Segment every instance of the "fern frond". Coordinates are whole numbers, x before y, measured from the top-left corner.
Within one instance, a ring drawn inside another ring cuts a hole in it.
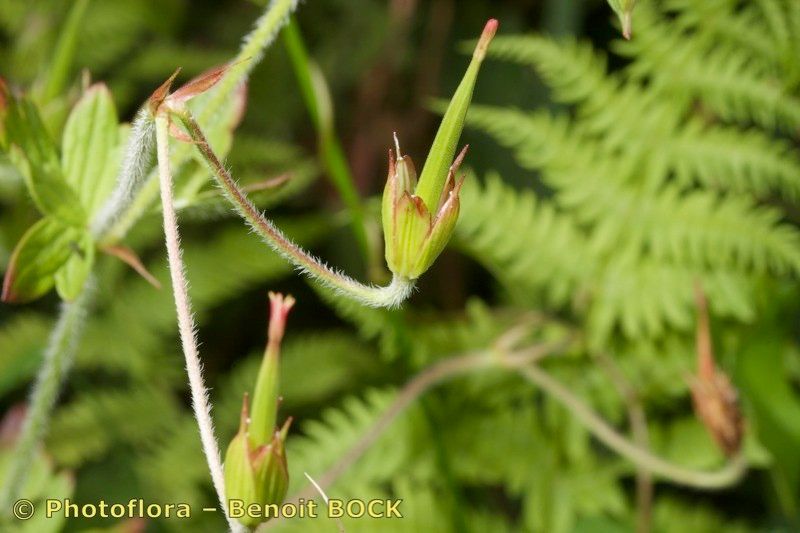
[[[780,54],[768,34],[767,27],[756,6],[751,4],[744,5],[738,0],[707,0],[703,2],[696,2],[692,0],[668,0],[663,3],[665,11],[675,16],[675,26],[682,32],[692,32],[693,36],[703,48],[714,46],[725,46],[750,55],[754,67],[773,71],[781,66]]]
[[[309,484],[302,473],[306,472],[314,478],[319,477],[338,462],[366,433],[386,410],[396,395],[392,390],[370,390],[362,397],[348,397],[339,408],[330,408],[323,412],[320,420],[311,420],[301,424],[302,436],[289,437],[287,444],[287,457],[292,458],[289,462],[290,478],[290,494]],[[409,464],[413,455],[413,443],[418,441],[413,438],[414,414],[412,410],[404,414],[390,427],[358,462],[350,467],[342,477],[330,488],[341,494],[357,496],[357,488],[391,480]]]
[[[777,191],[784,197],[795,200],[800,198],[800,160],[788,145],[773,139],[756,130],[742,130],[720,126],[705,127],[700,121],[692,120],[677,132],[664,146],[674,169],[676,177],[682,184],[689,185],[695,182],[717,189],[751,193],[763,198]]]
[[[412,341],[407,328],[403,327],[404,317],[402,310],[379,309],[367,307],[350,299],[343,297],[332,290],[316,282],[311,282],[311,285],[322,300],[328,304],[338,316],[354,325],[358,330],[361,337],[366,340],[377,340],[380,347],[380,354],[388,361],[397,359],[401,354],[409,352],[412,345]]]
[[[609,253],[631,249],[651,253],[655,258],[700,268],[708,267],[729,268],[757,274],[776,273],[782,275],[800,275],[800,233],[794,227],[781,223],[782,215],[777,209],[757,206],[746,197],[734,196],[721,197],[708,191],[697,191],[681,194],[676,187],[666,186],[655,192],[643,191],[639,192],[606,183],[596,183],[578,192],[571,190],[559,196],[561,203],[576,211],[585,210],[590,202],[594,207],[592,214],[614,212],[615,217],[597,216],[592,233],[592,245],[596,250]]]
[[[618,45],[617,50],[636,59],[628,69],[633,79],[645,79],[674,98],[681,99],[687,107],[696,99],[707,109],[727,121],[745,123],[754,122],[767,129],[780,127],[790,132],[800,127],[800,100],[774,80],[773,76],[754,64],[748,55],[740,53],[737,48],[711,47],[704,49],[687,34],[657,16],[652,6],[644,5],[637,12],[638,39]]]
[[[104,455],[113,445],[132,446],[150,441],[160,432],[170,427],[178,419],[178,407],[169,395],[155,389],[139,386],[135,389],[85,393],[75,400],[59,409],[53,421],[48,438],[47,449],[62,464],[76,466],[90,459]]]
[[[556,303],[564,306],[576,298],[585,302],[588,325],[597,346],[602,345],[618,325],[629,338],[657,337],[671,328],[687,331],[694,323],[693,283],[701,279],[717,314],[749,321],[754,313],[751,279],[755,272],[800,272],[798,234],[792,227],[776,225],[777,212],[768,209],[749,211],[749,204],[739,198],[718,204],[715,196],[700,192],[689,198],[665,193],[645,201],[640,197],[626,197],[624,191],[612,191],[609,196],[617,202],[618,216],[599,218],[590,238],[570,216],[536,199],[531,192],[516,192],[495,176],[487,181],[486,187],[468,186],[464,192],[464,213],[457,231],[466,248],[513,292],[522,289],[544,292]],[[589,201],[606,205],[597,191],[591,191],[574,209],[581,211]],[[507,228],[525,228],[521,231],[511,231]],[[601,208],[599,212],[607,213],[609,208]]]
[[[575,104],[589,102],[588,107],[596,107],[597,103],[610,101],[609,96],[619,89],[619,80],[607,77],[606,57],[595,51],[591,45],[570,38],[560,43],[546,37],[531,35],[529,36],[496,36],[488,53],[489,57],[510,61],[534,68],[553,91],[555,100],[564,103]]]
[[[589,247],[585,237],[570,216],[559,211],[551,204],[539,201],[531,191],[516,191],[505,185],[497,175],[487,177],[485,188],[478,185],[471,179],[466,181],[462,195],[462,210],[465,215],[460,218],[457,228],[458,239],[469,253],[481,262],[510,287],[523,288],[541,293],[556,304],[566,304],[577,288],[583,284],[590,274],[589,264],[579,254]],[[518,228],[524,231],[510,231],[509,228]]]

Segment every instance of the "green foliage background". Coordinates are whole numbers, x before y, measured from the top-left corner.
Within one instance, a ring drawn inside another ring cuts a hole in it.
[[[751,468],[739,485],[713,493],[656,483],[652,531],[796,531],[800,526],[800,355],[797,350],[800,166],[800,4],[794,0],[640,0],[634,13],[634,39],[623,42],[606,3],[589,1],[313,0],[300,5],[297,21],[329,87],[337,128],[361,194],[373,199],[382,189],[392,132],[397,130],[406,152],[422,162],[440,109],[467,63],[464,51],[490,15],[502,26],[478,83],[465,140],[471,147],[457,240],[422,280],[419,291],[401,311],[377,311],[342,302],[302,280],[219,203],[209,182],[181,213],[186,260],[219,436],[226,443],[236,429],[242,393],[252,387],[265,339],[267,289],[293,293],[299,302],[290,318],[283,358],[283,414],[297,419],[287,448],[294,492],[306,484],[302,472],[319,475],[336,463],[386,409],[402,385],[435,361],[491,346],[508,328],[534,320],[533,334],[541,338],[566,329],[578,335],[577,347],[541,365],[618,427],[628,426],[626,404],[607,365],[609,360],[633,387],[645,410],[653,451],[687,467],[713,469],[724,459],[692,412],[687,379],[695,366],[693,282],[699,279],[709,296],[717,359],[740,391],[747,427],[745,450]],[[558,402],[515,377],[493,371],[454,380],[423,396],[328,492],[332,497],[403,497],[403,521],[345,520],[346,531],[630,531],[636,519],[635,466],[605,449]],[[69,494],[78,502],[144,500],[213,505],[214,499],[190,410],[170,291],[155,289],[117,260],[98,256],[97,300],[28,491],[35,496]],[[40,110],[56,140],[85,79],[107,82],[121,120],[130,120],[138,105],[179,65],[184,79],[229,59],[264,7],[241,0],[92,0],[83,19],[65,89]],[[259,199],[287,233],[356,278],[367,279],[367,265],[348,227],[348,217],[316,154],[316,137],[280,39],[253,72],[243,121],[236,131],[227,163],[243,185],[288,173],[289,184]],[[0,72],[10,86],[40,92],[71,3],[65,0],[0,2]],[[9,414],[22,403],[41,357],[58,303],[54,294],[33,304],[0,307],[0,401]],[[17,240],[39,217],[9,156],[3,155],[0,177],[0,260],[4,271]],[[191,521],[163,520],[137,524],[94,519],[7,525],[12,531],[132,531],[220,531],[221,519],[197,512]],[[157,210],[143,218],[125,240],[166,288],[169,282]],[[279,531],[334,531],[330,521],[286,520]],[[184,170],[183,180],[204,173],[199,163]],[[369,199],[367,212],[376,221],[378,204]]]

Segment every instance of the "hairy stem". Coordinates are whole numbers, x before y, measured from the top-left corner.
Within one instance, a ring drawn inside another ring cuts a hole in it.
[[[152,165],[152,154],[155,137],[154,123],[153,118],[146,104],[138,112],[132,124],[124,154],[121,168],[116,187],[91,224],[91,231],[94,237],[101,240],[106,237],[106,233],[121,215],[127,206],[131,204],[144,183]]]
[[[174,111],[174,116],[181,120],[193,142],[207,163],[225,196],[244,219],[264,240],[275,251],[303,272],[343,295],[373,307],[397,307],[410,296],[414,286],[414,281],[395,275],[390,284],[382,287],[363,284],[332,269],[294,243],[257,209],[220,161],[209,144],[200,127],[186,108]]]
[[[214,431],[208,392],[205,386],[197,344],[195,323],[193,319],[186,275],[181,253],[179,231],[172,196],[172,182],[169,157],[169,118],[163,113],[155,117],[156,129],[158,172],[160,180],[162,208],[168,260],[181,340],[191,392],[193,410],[197,421],[203,449],[218,498],[232,531],[241,531],[243,527],[227,515],[227,506],[225,496],[224,477],[219,448]]]
[[[217,123],[230,109],[235,91],[247,82],[250,73],[262,58],[266,49],[272,44],[291,13],[297,8],[299,0],[272,0],[262,15],[256,22],[252,31],[244,38],[238,54],[231,62],[231,66],[222,80],[206,94],[197,97],[194,107],[197,111],[198,117],[206,126]],[[159,190],[159,180],[151,174],[143,185],[141,191],[120,216],[116,218],[109,232],[109,240],[121,240],[130,229],[157,201]],[[173,154],[173,168],[178,168],[191,158],[191,147],[178,145]]]
[[[43,360],[30,395],[29,406],[13,452],[10,457],[0,495],[0,512],[7,513],[12,502],[18,498],[25,483],[35,454],[45,434],[52,411],[58,397],[64,378],[72,364],[90,303],[92,291],[90,287],[93,282],[90,278],[75,301],[62,303],[60,314],[56,324],[50,336]]]
[[[30,395],[30,404],[15,451],[11,456],[10,465],[0,493],[0,512],[4,512],[19,492],[26,479],[35,450],[44,436],[60,388],[70,367],[81,336],[92,296],[88,282],[74,302],[63,302],[57,323],[51,334],[43,362]],[[137,115],[133,125],[117,180],[117,185],[110,197],[103,205],[91,226],[92,236],[101,241],[115,219],[132,201],[149,171],[154,134],[152,117],[144,107]]]

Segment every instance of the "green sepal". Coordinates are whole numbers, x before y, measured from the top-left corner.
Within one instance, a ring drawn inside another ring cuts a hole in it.
[[[245,507],[252,504],[263,506],[267,504],[282,504],[288,489],[288,471],[284,447],[284,442],[287,436],[290,419],[286,422],[281,430],[271,432],[268,444],[254,445],[249,434],[251,426],[250,421],[248,396],[245,394],[241,413],[239,430],[231,442],[226,453],[224,468],[224,478],[227,501],[240,500]],[[253,528],[266,519],[254,518],[247,515],[237,519],[244,525]]]
[[[439,212],[420,252],[415,266],[409,277],[418,277],[428,269],[443,250],[449,241],[454,231],[458,219],[460,208],[460,201],[458,196],[460,191],[461,184],[459,183],[453,190]]]
[[[431,214],[420,198],[407,192],[402,194],[396,206],[395,229],[393,236],[394,264],[389,263],[389,268],[394,273],[415,280],[422,272],[417,272],[416,266],[420,253],[431,227]]]

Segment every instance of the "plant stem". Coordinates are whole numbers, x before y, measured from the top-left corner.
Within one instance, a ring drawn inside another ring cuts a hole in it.
[[[614,360],[603,352],[597,354],[597,359],[601,368],[605,370],[626,405],[631,432],[636,445],[642,448],[649,448],[649,435],[644,407],[635,389]],[[636,533],[648,533],[652,528],[652,506],[654,489],[652,475],[649,471],[639,467],[636,474]]]
[[[648,450],[638,447],[618,432],[568,389],[535,365],[517,369],[525,379],[534,384],[555,398],[597,438],[613,450],[643,469],[674,483],[702,489],[720,489],[731,485],[741,478],[746,468],[745,458],[740,455],[734,458],[719,470],[710,472],[694,470],[676,465],[654,455]]]
[[[42,92],[43,101],[47,103],[56,97],[62,90],[66,82],[75,54],[80,26],[82,20],[89,4],[89,0],[76,0],[73,4],[61,31],[50,66],[48,76]]]
[[[127,206],[131,204],[144,183],[152,165],[152,152],[155,139],[154,120],[146,104],[138,112],[132,124],[125,150],[121,168],[116,187],[91,224],[91,231],[95,239],[102,240],[106,238],[106,234]]]
[[[321,489],[327,489],[370,448],[399,415],[418,398],[434,387],[457,376],[490,368],[504,368],[517,372],[557,400],[595,436],[615,451],[641,468],[674,483],[705,489],[720,489],[731,485],[741,478],[746,468],[746,462],[743,456],[736,457],[719,470],[710,472],[693,470],[673,464],[632,443],[587,406],[568,389],[559,383],[538,367],[536,363],[545,356],[564,348],[570,341],[553,345],[539,344],[509,354],[501,345],[490,350],[472,353],[444,360],[427,368],[416,376],[403,387],[394,401],[374,424],[338,462],[316,479]],[[289,504],[314,497],[313,488],[306,488],[287,500]],[[273,527],[281,520],[274,520],[262,526],[262,529]]]
[[[44,436],[61,384],[64,380],[74,357],[92,297],[90,288],[91,282],[87,283],[74,302],[63,302],[57,324],[51,334],[43,362],[30,395],[30,403],[16,448],[11,458],[5,481],[0,492],[0,512],[4,512],[19,493],[24,483],[35,451]],[[134,122],[118,177],[116,189],[104,204],[91,226],[93,236],[100,241],[117,216],[131,203],[150,167],[150,155],[154,138],[152,117],[143,107]]]
[[[239,51],[234,59],[230,62],[231,66],[223,79],[207,93],[196,98],[195,105],[199,119],[207,126],[218,123],[220,119],[230,108],[234,92],[246,82],[252,70],[261,60],[266,49],[272,44],[291,13],[297,8],[299,0],[272,0],[263,15],[257,20],[251,32],[244,38]],[[157,200],[159,192],[159,180],[151,175],[143,185],[141,192],[116,220],[108,232],[108,238],[110,242],[121,240],[139,219],[148,212]],[[178,145],[173,154],[173,168],[177,168],[190,159],[191,151],[189,146]]]
[[[56,324],[50,336],[43,360],[30,395],[29,406],[13,452],[10,457],[0,495],[0,512],[8,512],[12,502],[18,498],[24,485],[33,459],[45,434],[51,414],[61,388],[62,383],[72,364],[87,312],[91,300],[93,280],[90,278],[75,301],[62,303],[60,314]]]
[[[194,144],[207,163],[226,197],[245,220],[264,240],[275,251],[308,275],[343,295],[373,307],[397,307],[410,296],[414,286],[414,281],[395,275],[390,284],[382,287],[363,284],[332,269],[294,243],[258,210],[241,189],[217,157],[199,126],[187,109],[173,110],[174,115],[184,124]]]
[[[160,181],[163,218],[169,268],[177,314],[179,329],[191,392],[193,409],[198,425],[203,449],[218,498],[232,531],[242,530],[242,526],[228,516],[225,496],[224,477],[218,444],[214,432],[208,393],[202,373],[202,367],[197,346],[196,329],[193,318],[185,270],[181,255],[179,231],[172,196],[172,182],[169,157],[169,120],[166,113],[161,113],[155,118],[157,150],[158,170]]]
[[[309,57],[298,26],[293,16],[283,31],[284,41],[305,104],[318,135],[319,153],[331,179],[350,213],[352,230],[366,259],[371,260],[374,255],[367,236],[363,207],[351,172],[342,148],[335,131],[332,109],[324,82]]]
[[[436,386],[459,375],[494,367],[498,365],[515,367],[535,362],[560,347],[560,345],[535,345],[505,358],[495,351],[481,351],[446,359],[429,367],[418,374],[402,388],[394,401],[374,424],[339,462],[317,479],[319,486],[326,488],[331,485],[366,452],[400,414],[421,396]],[[304,498],[313,498],[314,490],[308,488],[287,501],[295,503]]]

